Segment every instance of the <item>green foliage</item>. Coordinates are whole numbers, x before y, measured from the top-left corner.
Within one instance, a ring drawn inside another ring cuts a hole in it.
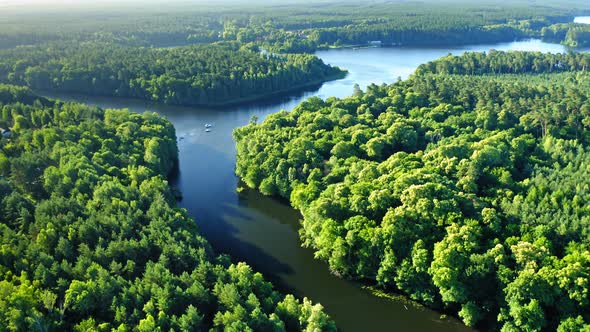
[[[320,3],[306,2],[289,2],[277,6],[275,2],[253,1],[193,5],[176,1],[170,3],[164,8],[147,2],[142,8],[104,5],[89,12],[69,7],[51,7],[51,14],[45,14],[41,11],[27,11],[17,7],[3,9],[6,16],[0,24],[0,48],[8,48],[20,45],[42,44],[49,41],[66,40],[112,42],[133,46],[153,46],[160,47],[223,41],[236,41],[248,48],[260,46],[272,52],[312,52],[320,47],[366,44],[372,41],[380,41],[386,44],[422,45],[445,44],[466,44],[488,42],[511,41],[516,38],[541,36],[541,30],[554,24],[571,22],[574,16],[590,9],[586,2],[577,0],[539,0],[534,2],[518,0],[498,4],[492,1],[443,0],[409,1],[343,1],[327,0]]]
[[[227,257],[216,257],[185,211],[177,208],[166,178],[177,162],[177,148],[174,128],[167,120],[153,113],[136,114],[123,110],[103,110],[74,103],[64,103],[35,96],[27,89],[0,85],[1,121],[14,129],[19,120],[24,123],[10,138],[0,139],[1,170],[0,187],[0,331],[141,331],[254,330],[258,331],[335,330],[334,323],[323,311],[320,305],[280,294],[259,274],[243,263],[231,264]]]
[[[328,262],[333,271],[345,277],[374,282],[386,290],[401,290],[412,298],[434,307],[456,313],[470,326],[501,329],[507,331],[574,330],[584,327],[590,316],[590,215],[587,206],[590,183],[590,77],[585,70],[589,56],[584,54],[557,55],[520,52],[490,52],[489,54],[469,53],[458,57],[448,56],[420,67],[410,79],[387,86],[369,86],[366,91],[344,99],[308,99],[291,111],[269,116],[262,124],[252,123],[234,132],[238,153],[236,172],[248,185],[265,193],[290,198],[293,205],[302,211],[304,218],[300,232],[304,245],[314,249],[316,257]]]
[[[454,56],[450,55],[426,64],[420,65],[416,72],[417,75],[423,75],[427,73],[469,75],[500,74],[537,74],[567,72],[585,71],[590,63],[590,55],[586,53],[548,54],[543,54],[539,52],[519,52],[515,51],[505,52],[491,50],[488,54],[484,53],[467,52],[460,56]]]
[[[566,24],[556,24],[542,29],[542,36],[545,41],[558,42],[570,47],[585,47],[590,45],[590,26],[583,24],[570,23]]]
[[[325,64],[317,56],[300,54],[276,55],[241,49],[235,44],[199,45],[167,49],[128,47],[107,43],[74,43],[68,42],[36,46],[21,47],[0,51],[0,82],[23,85],[36,89],[97,95],[138,98],[172,104],[197,105],[215,105],[233,103],[247,99],[259,98],[313,83],[318,83],[344,75],[341,70]],[[24,118],[15,118],[14,131],[26,129],[29,125]]]

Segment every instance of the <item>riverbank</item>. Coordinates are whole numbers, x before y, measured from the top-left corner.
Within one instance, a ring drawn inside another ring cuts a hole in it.
[[[489,221],[490,203],[506,196],[526,195],[529,186],[505,188],[504,183],[546,183],[530,175],[542,171],[559,173],[563,168],[541,168],[557,159],[557,153],[547,148],[546,139],[568,140],[580,148],[590,143],[587,137],[575,139],[567,134],[585,130],[577,123],[560,123],[572,109],[582,109],[584,98],[573,101],[571,96],[583,95],[590,81],[583,74],[590,55],[581,53],[553,54],[537,52],[464,53],[460,56],[447,56],[420,66],[408,80],[389,85],[374,86],[352,97],[341,99],[331,98],[322,103],[306,101],[292,113],[281,112],[262,122],[234,130],[237,147],[236,174],[252,188],[266,195],[284,197],[303,214],[299,234],[304,247],[313,249],[317,258],[328,262],[332,274],[406,294],[411,298],[436,309],[444,309],[470,326],[485,327],[489,322],[506,328],[518,323],[513,310],[521,305],[513,301],[518,281],[524,271],[497,258],[493,264],[486,265],[481,274],[458,274],[453,271],[482,269],[481,259],[473,260],[474,256],[495,255],[489,248],[500,251],[525,242],[531,235],[525,226],[515,233],[500,226],[513,221],[519,226],[525,225],[533,209],[527,211],[528,216],[512,214],[518,204],[499,207],[493,221]],[[556,110],[557,100],[572,106],[546,115],[549,128],[562,128],[545,133],[534,127],[514,127],[511,123],[491,129],[476,117],[479,105],[500,100],[497,109],[517,102],[521,107],[516,119],[530,117],[541,99],[543,108]],[[499,141],[491,145],[501,145],[493,152],[514,161],[513,154],[525,159],[503,164],[502,181],[493,165],[476,157],[482,147],[500,136],[507,143],[524,136],[530,137],[530,151],[540,151],[544,144],[548,157],[519,151]],[[569,319],[569,315],[552,307],[553,300],[544,300],[548,302],[546,311],[536,309],[540,316],[548,312],[559,313],[553,318],[542,319],[540,325],[552,330]],[[449,170],[445,157],[461,161],[461,169],[494,175],[470,178]],[[459,153],[448,153],[449,146],[461,146],[467,137],[475,143]],[[379,117],[363,114],[356,120],[361,108],[380,113]],[[522,174],[515,172],[519,165],[530,165],[530,173]],[[558,250],[546,253],[555,257],[563,252],[557,240],[553,242]],[[510,271],[514,279],[504,279],[495,271]],[[568,287],[560,285],[553,294],[571,292]],[[576,315],[584,312],[580,303],[572,303]],[[484,279],[489,286],[480,292],[478,284]],[[433,133],[444,136],[441,140],[428,140]],[[559,81],[560,89],[545,89]],[[495,319],[509,309],[511,316]],[[550,212],[557,215],[563,211],[557,209]],[[502,73],[508,70],[519,75]]]
[[[318,87],[325,83],[343,79],[347,77],[348,71],[344,69],[340,69],[340,71],[336,74],[328,76],[322,79],[310,81],[305,83],[294,85],[287,89],[281,89],[268,93],[253,95],[236,99],[229,100],[224,102],[199,104],[200,103],[185,103],[181,104],[160,102],[156,100],[123,96],[104,95],[86,94],[74,91],[47,90],[31,89],[37,94],[42,95],[53,96],[58,95],[58,96],[71,94],[82,97],[93,98],[113,98],[122,100],[152,103],[172,106],[183,107],[211,108],[218,109],[231,107],[247,103],[260,102],[273,99],[285,95],[292,94],[314,87]]]
[[[333,45],[318,47],[316,51],[343,50],[359,50],[380,48],[387,49],[413,49],[423,47],[432,49],[455,48],[459,48],[467,46],[474,47],[481,45],[489,45],[491,42],[483,42],[481,43],[450,43],[433,44],[431,43],[427,45],[421,44],[388,44],[384,43],[380,44],[365,44]],[[522,42],[535,41],[539,40],[545,43],[564,45],[569,50],[577,50],[577,46],[568,45],[565,41],[544,39],[537,36],[528,36],[522,38],[497,41],[496,43],[499,44],[518,43]],[[590,22],[590,17],[588,17],[588,21]]]
[[[340,69],[340,72],[334,75],[329,76],[323,79],[317,80],[312,81],[301,84],[295,85],[287,89],[282,89],[274,91],[270,93],[255,95],[244,97],[221,103],[200,104],[188,105],[178,105],[181,106],[186,106],[209,107],[218,108],[234,106],[240,104],[266,100],[274,98],[283,95],[292,93],[303,90],[307,88],[317,86],[323,84],[327,82],[343,79],[348,75],[348,71],[344,69]]]

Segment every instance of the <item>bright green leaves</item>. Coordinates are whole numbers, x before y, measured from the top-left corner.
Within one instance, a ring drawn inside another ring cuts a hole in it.
[[[590,76],[580,70],[588,56],[579,54],[555,55],[491,52],[487,55],[476,53],[455,57],[449,56],[420,68],[409,80],[388,86],[369,86],[366,91],[344,99],[329,98],[324,101],[313,98],[302,103],[289,113],[282,112],[259,124],[252,124],[236,131],[238,150],[237,174],[250,186],[269,194],[290,198],[292,205],[303,212],[301,235],[304,245],[314,248],[317,258],[327,261],[334,272],[345,277],[374,280],[383,288],[400,290],[413,299],[457,313],[466,324],[477,327],[497,318],[505,331],[555,329],[563,322],[563,329],[586,324],[574,317],[588,316],[588,268],[587,253],[590,234],[587,204],[590,136],[588,96]],[[529,75],[497,75],[498,72],[547,71],[555,61],[564,61],[558,71],[574,71],[570,73]]]
[[[155,170],[158,174],[168,175],[172,170],[177,160],[177,153],[175,144],[171,142],[169,138],[163,139],[156,137],[145,140],[145,149],[144,160],[149,168]]]
[[[40,307],[37,295],[40,293],[23,274],[20,279],[17,278],[12,282],[5,280],[0,281],[0,326],[2,326],[8,331],[42,331],[50,326],[43,317],[43,313],[39,311]]]
[[[260,98],[270,94],[332,79],[344,75],[340,69],[327,65],[313,54],[287,54],[279,56],[264,56],[256,49],[241,48],[236,43],[197,45],[162,49],[122,46],[118,43],[96,42],[81,43],[63,42],[49,46],[29,47],[25,50],[15,49],[0,51],[3,63],[18,63],[2,69],[3,83],[27,85],[35,89],[74,92],[91,95],[105,95],[145,99],[170,104],[199,105],[216,105],[239,102],[244,99]],[[18,133],[30,125],[22,116],[16,115],[13,130]]]
[[[470,296],[469,291],[470,285],[466,273],[467,269],[470,264],[469,259],[470,254],[475,252],[478,248],[478,236],[481,231],[476,221],[469,221],[466,225],[462,226],[455,224],[447,228],[447,235],[442,241],[437,243],[434,248],[431,272],[434,284],[439,288],[443,302],[448,303],[466,303]]]
[[[0,140],[0,170],[6,178],[0,182],[0,330],[15,331],[71,330],[78,331],[189,331],[215,329],[233,331],[284,331],[285,327],[277,308],[282,298],[263,277],[244,264],[230,265],[227,258],[215,258],[186,211],[176,208],[174,198],[165,178],[177,161],[176,137],[171,123],[152,113],[138,114],[117,110],[101,111],[78,104],[41,100],[31,104],[15,103],[2,105],[2,121],[10,122],[13,114],[21,116],[30,124],[22,127],[9,139]],[[316,305],[294,301],[295,323],[289,330],[335,330],[333,321]],[[284,177],[290,172],[286,164],[279,167]],[[0,95],[14,89],[0,85]]]

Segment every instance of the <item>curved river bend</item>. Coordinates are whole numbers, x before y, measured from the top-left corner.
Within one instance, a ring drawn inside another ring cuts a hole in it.
[[[217,251],[227,253],[236,259],[246,261],[285,291],[292,292],[301,297],[305,296],[323,305],[343,331],[383,330],[388,331],[466,331],[470,330],[455,319],[441,319],[438,313],[413,304],[376,297],[353,282],[342,280],[330,274],[327,265],[314,259],[311,250],[301,248],[297,233],[300,215],[286,204],[249,190],[237,194],[238,180],[234,174],[235,146],[231,136],[233,129],[247,124],[253,115],[261,119],[282,109],[290,110],[302,100],[311,96],[327,97],[331,96],[342,97],[351,95],[355,82],[363,88],[372,83],[391,83],[399,77],[405,78],[413,72],[418,65],[436,59],[449,53],[460,54],[466,51],[511,50],[525,50],[557,53],[565,51],[564,46],[531,40],[509,43],[448,48],[373,48],[357,50],[347,49],[321,51],[316,54],[326,62],[349,70],[349,75],[344,79],[326,83],[313,89],[277,99],[217,110],[177,107],[111,98],[99,98],[68,95],[51,95],[58,98],[81,101],[107,108],[128,108],[135,112],[154,111],[167,117],[175,126],[179,140],[180,174],[175,183],[184,194],[180,206],[186,208],[199,224],[201,231]],[[212,132],[205,132],[205,123],[213,124]]]

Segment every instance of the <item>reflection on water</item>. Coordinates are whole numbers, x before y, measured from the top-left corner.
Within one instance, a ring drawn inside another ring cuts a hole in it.
[[[589,24],[590,24],[590,16],[579,16],[581,17],[577,17],[574,19],[574,23]]]
[[[376,48],[357,50],[348,49],[316,52],[325,62],[350,70],[346,79],[326,83],[317,88],[264,101],[217,109],[167,106],[158,104],[110,98],[92,98],[68,95],[53,95],[65,99],[75,99],[107,108],[128,108],[135,112],[155,111],[167,117],[176,126],[180,156],[179,174],[175,182],[184,195],[180,204],[196,219],[201,231],[215,249],[249,263],[284,290],[323,304],[343,331],[383,330],[388,331],[460,331],[469,330],[455,319],[441,320],[436,312],[409,304],[379,298],[362,289],[355,283],[339,279],[330,274],[327,265],[314,259],[312,251],[300,247],[298,233],[300,214],[282,202],[263,196],[249,189],[240,194],[236,192],[238,180],[234,174],[235,148],[231,135],[234,128],[247,124],[253,115],[261,119],[282,109],[290,110],[303,99],[312,96],[327,97],[331,96],[344,97],[351,94],[356,82],[363,88],[372,83],[391,83],[399,77],[406,79],[418,65],[451,53],[460,54],[466,51],[509,50],[530,50],[556,53],[565,51],[564,46],[531,40],[519,42],[451,48]],[[205,132],[205,124],[213,124],[210,132]]]

